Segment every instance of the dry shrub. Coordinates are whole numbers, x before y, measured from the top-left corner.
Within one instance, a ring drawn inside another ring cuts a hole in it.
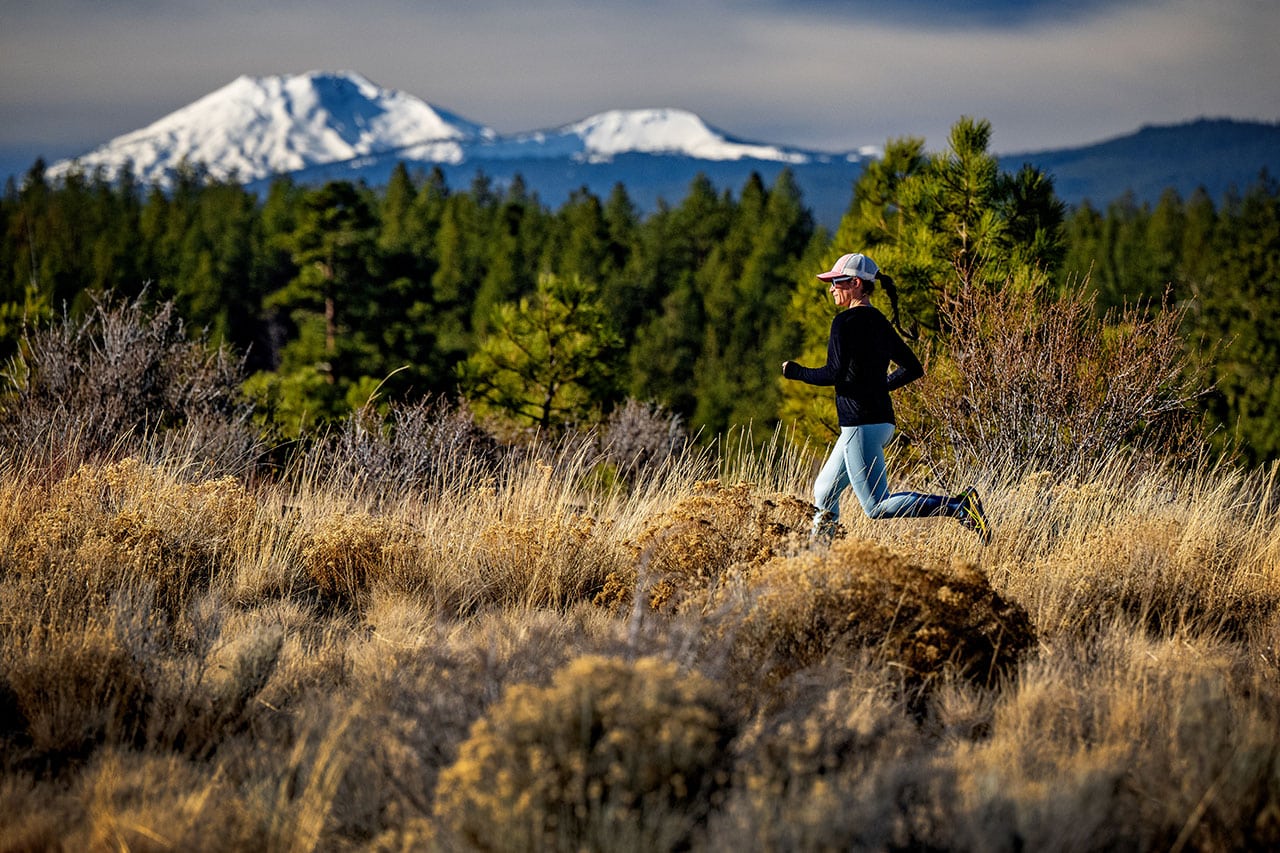
[[[0,694],[5,700],[0,739],[9,743],[4,759],[56,776],[103,746],[118,745],[206,758],[251,722],[262,708],[252,703],[273,673],[283,634],[269,628],[228,643],[217,624],[207,624],[191,633],[154,609],[151,592],[122,589],[90,607],[60,605],[76,582],[61,574],[52,578],[13,579],[4,585],[5,609],[0,615]],[[215,615],[222,604],[205,600],[192,606],[179,621],[186,621],[202,609]]]
[[[251,407],[239,393],[244,364],[223,347],[213,348],[205,335],[191,338],[172,301],[163,303],[150,313],[141,298],[127,303],[100,300],[79,320],[67,315],[55,326],[26,334],[16,360],[8,366],[9,398],[0,409],[0,444],[11,449],[42,448],[52,459],[61,456],[87,460],[142,452],[149,434],[182,433],[174,444],[214,471],[239,473],[255,462],[264,450],[260,437],[250,426]]]
[[[438,616],[431,607],[377,589],[364,615],[369,630],[363,641],[350,643],[347,650],[347,675],[344,679],[366,711],[358,732],[352,771],[370,780],[380,796],[383,824],[389,829],[432,816],[432,797],[440,772],[454,763],[471,727],[511,684],[545,684],[571,658],[586,651],[607,653],[621,650],[616,623],[588,604],[563,613],[547,610],[484,613],[461,622]],[[421,833],[420,825],[404,834]]]
[[[451,403],[442,398],[427,398],[414,403],[389,403],[384,417],[370,406],[350,414],[335,432],[308,452],[308,464],[331,488],[350,491],[376,500],[393,499],[412,493],[438,495],[454,487],[458,481],[492,479],[508,452],[478,424],[466,402]]]
[[[623,850],[669,850],[686,846],[728,778],[727,749],[734,730],[715,685],[695,673],[682,673],[674,663],[647,657],[635,661],[589,656],[570,662],[547,687],[513,686],[473,728],[454,765],[440,775],[434,811],[440,822],[464,844],[488,850],[566,849]]]
[[[905,684],[926,687],[948,671],[986,683],[1009,669],[1034,641],[1034,630],[1025,610],[998,595],[975,565],[958,564],[949,571],[915,565],[885,547],[864,540],[848,539],[835,542],[829,550],[812,550],[788,557],[777,557],[745,575],[719,620],[751,671],[767,671],[772,681],[818,663],[839,647],[869,648],[883,665],[900,669]]]
[[[679,414],[666,412],[662,406],[654,403],[642,403],[629,397],[624,404],[614,409],[606,421],[601,439],[604,455],[615,467],[619,478],[625,483],[633,483],[641,476],[652,476],[665,465],[670,463],[684,453],[690,441]]]
[[[410,535],[404,526],[385,516],[377,516],[361,511],[340,511],[321,516],[296,534],[295,544],[303,571],[322,596],[329,601],[350,606],[358,603],[372,582],[387,573],[390,566],[410,548]]]
[[[479,572],[478,579],[488,581],[489,591],[487,597],[491,602],[508,605],[519,603],[535,607],[559,607],[588,598],[599,588],[607,560],[597,520],[587,513],[557,507],[538,517],[507,520],[502,518],[486,523],[480,528],[472,557]]]
[[[928,743],[878,669],[866,665],[849,667],[844,661],[815,678],[807,689],[794,690],[775,711],[757,716],[735,743],[736,763],[733,787],[722,810],[712,817],[708,835],[716,839],[718,849],[817,850],[897,850],[945,848],[948,828],[939,806],[947,801],[935,792],[950,783],[945,769],[928,764]]]
[[[622,650],[617,623],[585,603],[568,611],[489,612],[461,621],[438,616],[431,607],[377,589],[364,615],[368,631],[347,647],[347,667],[343,683],[365,710],[354,737],[353,754],[339,809],[348,811],[347,801],[375,797],[376,831],[384,836],[377,849],[458,849],[429,843],[432,799],[440,772],[454,763],[471,727],[511,684],[546,685],[564,663],[583,652],[612,653]]]
[[[85,465],[55,485],[36,503],[29,524],[17,535],[12,558],[17,572],[42,574],[67,573],[83,579],[89,591],[107,594],[129,582],[153,586],[157,605],[175,614],[192,595],[207,587],[214,575],[230,563],[256,515],[257,503],[238,480],[229,477],[192,484],[180,481],[168,472],[131,458],[110,465]]]
[[[95,619],[77,628],[63,625],[53,629],[34,624],[25,635],[5,637],[3,678],[15,711],[4,762],[5,766],[26,766],[43,773],[58,773],[67,763],[81,761],[102,743],[140,744],[145,732],[150,691],[144,650],[130,640],[130,633],[116,623]]]
[[[615,608],[631,605],[640,583],[646,589],[646,601],[649,607],[678,609],[691,600],[703,601],[710,590],[722,582],[732,566],[748,567],[760,565],[797,542],[807,532],[813,506],[788,495],[760,493],[753,484],[743,482],[725,488],[717,479],[695,483],[692,493],[681,498],[658,514],[628,546],[635,555],[635,563],[610,574],[596,603]]]
[[[1151,313],[1141,305],[1099,319],[1083,287],[1056,299],[1008,286],[1000,290],[971,289],[943,306],[942,314],[950,333],[925,379],[902,400],[899,413],[905,432],[918,439],[913,448],[935,469],[948,470],[977,461],[990,470],[1019,471],[1087,472],[1123,447],[1154,461],[1190,457],[1202,446],[1194,401],[1205,389],[1191,365],[1180,331],[1185,311],[1172,305]]]

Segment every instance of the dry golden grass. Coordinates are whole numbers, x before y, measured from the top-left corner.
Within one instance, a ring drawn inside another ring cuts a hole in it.
[[[153,454],[67,470],[33,457],[0,468],[0,849],[452,849],[482,846],[516,814],[531,845],[708,849],[1077,848],[1241,849],[1280,845],[1280,517],[1274,480],[1202,465],[1167,472],[1114,461],[1089,478],[973,471],[997,530],[989,548],[947,519],[868,521],[850,507],[846,537],[829,548],[809,548],[807,495],[815,460],[769,448],[755,456],[740,447],[690,453],[621,487],[601,477],[580,445],[570,442],[511,457],[486,479],[462,478],[423,490],[367,495],[304,465],[266,483],[206,476],[186,459]]]

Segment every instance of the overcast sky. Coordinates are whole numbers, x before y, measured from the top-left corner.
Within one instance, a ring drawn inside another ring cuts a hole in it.
[[[318,70],[350,70],[504,133],[554,127],[612,108],[673,107],[694,111],[710,124],[740,138],[831,151],[851,150],[903,136],[923,136],[932,151],[944,146],[948,127],[963,114],[991,120],[995,152],[1009,153],[1089,143],[1130,132],[1144,124],[1178,122],[1204,116],[1280,121],[1280,0],[774,0],[271,0],[0,0],[0,152],[10,159],[74,155],[147,124],[245,74],[257,76]]]

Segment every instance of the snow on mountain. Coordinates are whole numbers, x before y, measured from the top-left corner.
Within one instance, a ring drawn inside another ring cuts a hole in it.
[[[475,155],[490,159],[530,156],[532,150],[538,149],[546,156],[566,156],[587,163],[605,163],[620,154],[674,154],[702,160],[767,160],[779,163],[806,163],[811,156],[773,146],[734,141],[715,131],[689,111],[672,109],[646,109],[642,110],[611,110],[549,132],[527,133],[487,143],[475,150]]]
[[[49,170],[50,177],[62,177],[76,164],[87,173],[102,167],[110,178],[129,163],[141,182],[164,184],[181,162],[203,163],[213,177],[250,181],[326,163],[346,161],[408,146],[432,146],[434,160],[453,163],[464,157],[462,143],[493,138],[493,130],[436,108],[411,95],[382,88],[355,73],[313,73],[255,78],[245,76],[146,127],[117,138],[81,157],[55,164]]]
[[[707,126],[696,114],[676,109],[613,110],[556,129],[499,136],[491,129],[439,109],[411,95],[382,88],[355,73],[315,73],[259,78],[243,77],[144,128],[114,139],[84,156],[52,165],[48,175],[58,179],[77,166],[88,173],[102,167],[110,178],[130,163],[140,182],[165,185],[182,162],[203,163],[213,177],[253,182],[275,175],[349,164],[354,170],[389,160],[456,165],[472,161],[568,159],[580,163],[603,163],[625,154],[677,155],[707,161],[755,160],[799,165],[823,156],[735,140]]]
[[[736,142],[710,129],[697,115],[681,110],[652,109],[631,111],[612,111],[597,115],[570,127],[570,131],[582,137],[589,158],[594,159],[627,152],[662,153],[675,152],[706,160],[723,160],[754,159],[797,163],[807,161],[808,156],[773,146]]]

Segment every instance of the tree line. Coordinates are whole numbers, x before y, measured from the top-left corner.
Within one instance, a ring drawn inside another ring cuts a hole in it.
[[[319,428],[370,401],[461,394],[485,412],[546,429],[592,423],[628,398],[657,403],[709,436],[746,424],[763,434],[785,417],[820,437],[830,414],[820,393],[779,382],[777,366],[787,358],[820,362],[833,309],[814,273],[846,250],[866,250],[894,278],[900,327],[922,350],[947,333],[942,306],[973,289],[1022,288],[1045,296],[1088,288],[1100,312],[1137,302],[1156,312],[1173,303],[1186,307],[1188,360],[1204,369],[1216,386],[1202,401],[1218,440],[1255,462],[1280,456],[1280,399],[1270,378],[1280,360],[1280,192],[1265,173],[1252,188],[1216,203],[1201,192],[1185,200],[1170,192],[1153,207],[1127,198],[1068,210],[1055,196],[1051,177],[1031,167],[1004,173],[989,150],[990,124],[966,117],[953,126],[946,150],[929,155],[918,138],[891,141],[850,187],[851,204],[834,235],[816,225],[789,171],[767,185],[756,175],[732,193],[697,177],[682,200],[641,216],[621,184],[603,199],[583,188],[552,210],[517,178],[503,187],[478,174],[468,188],[450,188],[439,170],[414,174],[401,165],[381,189],[338,180],[316,188],[278,177],[260,196],[234,183],[212,179],[196,166],[182,169],[167,190],[141,186],[127,173],[115,180],[77,173],[52,183],[37,162],[21,182],[9,181],[0,204],[0,356],[15,354],[25,330],[82,311],[103,295],[173,303],[186,322],[245,355],[246,389],[264,423],[286,438]]]

